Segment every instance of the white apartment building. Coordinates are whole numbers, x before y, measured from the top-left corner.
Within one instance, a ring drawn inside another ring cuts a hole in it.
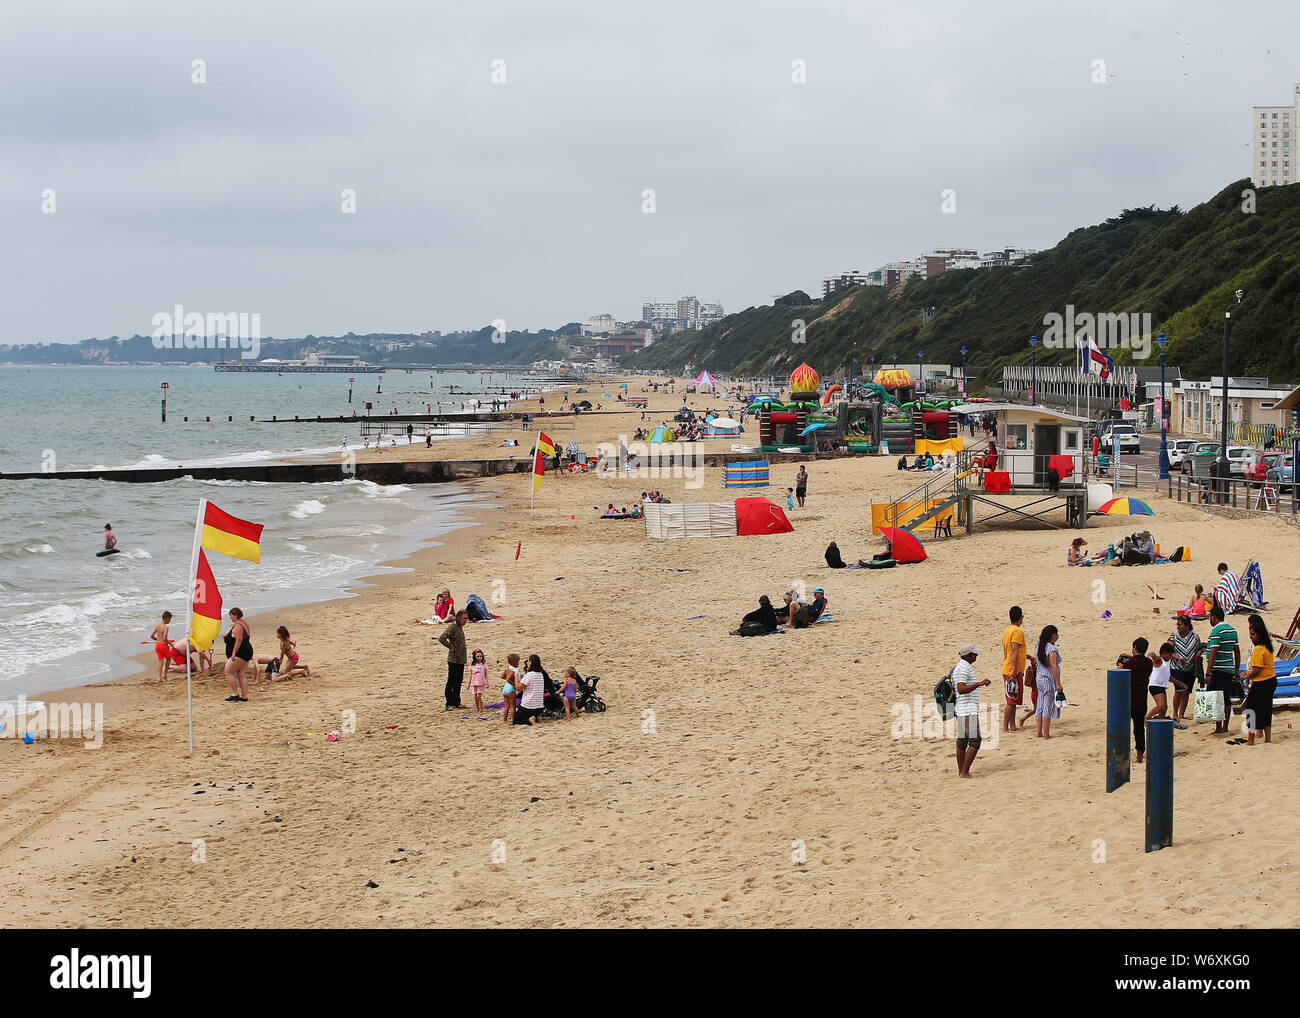
[[[700,302],[696,296],[685,296],[674,302],[647,302],[643,304],[642,320],[667,326],[672,331],[701,328],[705,325],[721,319],[725,314],[722,304]]]
[[[1022,261],[1030,255],[1037,253],[1034,249],[1020,249],[1009,248],[986,253],[981,258],[981,268],[1007,266]]]
[[[659,320],[672,320],[677,318],[677,302],[647,302],[643,304],[642,320],[649,322]]]
[[[581,335],[598,335],[618,331],[618,324],[612,315],[607,313],[594,315],[590,317],[587,324],[581,327]]]
[[[1253,142],[1253,159],[1250,177],[1259,186],[1287,185],[1298,181],[1295,158],[1296,124],[1300,121],[1300,84],[1295,84],[1292,106],[1259,106],[1252,109],[1251,134]]]

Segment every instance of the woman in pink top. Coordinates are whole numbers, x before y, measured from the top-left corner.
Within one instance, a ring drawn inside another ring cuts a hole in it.
[[[483,699],[487,686],[487,666],[484,652],[480,649],[474,649],[470,669],[470,690],[474,697],[476,711],[481,713],[484,709]]]

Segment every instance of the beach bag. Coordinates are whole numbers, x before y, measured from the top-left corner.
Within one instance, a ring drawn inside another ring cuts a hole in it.
[[[1199,689],[1195,692],[1194,723],[1200,723],[1221,722],[1225,720],[1225,710],[1223,692],[1219,690]]]
[[[749,620],[741,623],[737,631],[737,635],[744,637],[763,636],[767,631],[762,623],[756,620]]]
[[[1184,546],[1179,546],[1171,555],[1169,559],[1170,562],[1180,562],[1184,560],[1185,550]]]
[[[956,693],[955,684],[952,679],[952,673],[950,670],[935,686],[933,692],[940,716],[944,720],[955,718]]]

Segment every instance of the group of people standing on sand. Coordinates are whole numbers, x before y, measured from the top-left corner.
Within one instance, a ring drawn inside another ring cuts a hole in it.
[[[1036,737],[1050,739],[1052,722],[1060,717],[1060,709],[1066,698],[1062,682],[1059,630],[1055,625],[1043,626],[1035,643],[1028,643],[1023,628],[1025,618],[1021,606],[1012,606],[1008,613],[1009,622],[1001,637],[1004,704],[1001,732],[1012,732],[1022,729],[1030,716],[1034,717]],[[982,743],[979,689],[991,685],[992,679],[978,680],[974,666],[981,651],[975,644],[966,643],[957,650],[959,659],[950,676],[955,696],[956,733],[956,758],[959,778],[971,778],[970,769]],[[1017,723],[1015,716],[1016,709],[1023,706],[1026,687],[1030,692],[1031,705]]]
[[[1252,649],[1244,671],[1238,634],[1219,604],[1212,601],[1207,612],[1212,627],[1207,641],[1201,641],[1188,610],[1177,613],[1174,632],[1152,653],[1150,640],[1140,635],[1116,661],[1116,667],[1130,671],[1130,712],[1137,763],[1143,763],[1146,751],[1146,721],[1169,718],[1177,730],[1187,730],[1187,711],[1199,681],[1201,688],[1222,693],[1225,719],[1215,722],[1215,735],[1229,735],[1233,704],[1241,701],[1246,737],[1227,740],[1229,745],[1254,745],[1259,734],[1265,744],[1271,743],[1273,699],[1277,687],[1272,640],[1262,616],[1253,613],[1248,619],[1248,633]],[[1036,737],[1051,738],[1052,722],[1060,717],[1060,706],[1064,701],[1058,628],[1052,624],[1043,627],[1035,644],[1027,642],[1024,628],[1025,616],[1020,606],[1011,606],[1001,639],[1004,704],[1001,731],[1008,733],[1023,728],[1029,717],[1035,717]],[[982,740],[979,722],[979,689],[991,684],[991,679],[977,680],[974,667],[980,651],[973,643],[961,646],[951,677],[956,696],[956,753],[959,777],[967,777]],[[1016,709],[1024,705],[1024,690],[1029,689],[1031,704],[1017,722]]]
[[[476,713],[483,714],[489,685],[489,667],[484,650],[477,648],[468,653],[464,630],[469,621],[467,612],[463,609],[449,613],[448,623],[435,639],[447,650],[447,681],[444,689],[445,711],[464,710],[462,691],[467,663],[470,671],[470,688]],[[510,653],[499,677],[502,695],[501,709],[503,723],[515,725],[535,725],[542,716],[549,676],[541,664],[539,655]],[[577,717],[578,673],[574,667],[566,667],[561,688],[566,720]]]
[[[249,672],[254,683],[259,681],[259,668],[264,666],[268,677],[273,681],[310,676],[311,669],[301,658],[287,628],[282,625],[278,627],[279,652],[278,656],[253,654],[251,628],[240,608],[232,607],[228,612],[232,627],[224,637],[226,660],[223,670],[231,692],[226,702],[247,702],[248,696]],[[170,640],[169,628],[173,615],[166,610],[150,634],[158,661],[158,682],[164,681],[169,675],[170,667],[185,667],[187,651],[190,656],[189,666],[196,672],[205,670],[213,664],[213,651],[197,649],[188,637],[175,641]]]

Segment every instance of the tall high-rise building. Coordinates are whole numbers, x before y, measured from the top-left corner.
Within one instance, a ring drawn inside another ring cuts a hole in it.
[[[1295,84],[1291,106],[1260,106],[1252,108],[1251,129],[1253,157],[1250,177],[1259,186],[1287,185],[1298,181],[1295,157],[1295,147],[1297,124],[1300,120],[1300,84]]]
[[[685,296],[674,302],[644,302],[642,313],[642,320],[655,324],[660,329],[666,328],[670,331],[689,329],[698,329],[725,316],[722,304],[700,302],[696,296]]]

